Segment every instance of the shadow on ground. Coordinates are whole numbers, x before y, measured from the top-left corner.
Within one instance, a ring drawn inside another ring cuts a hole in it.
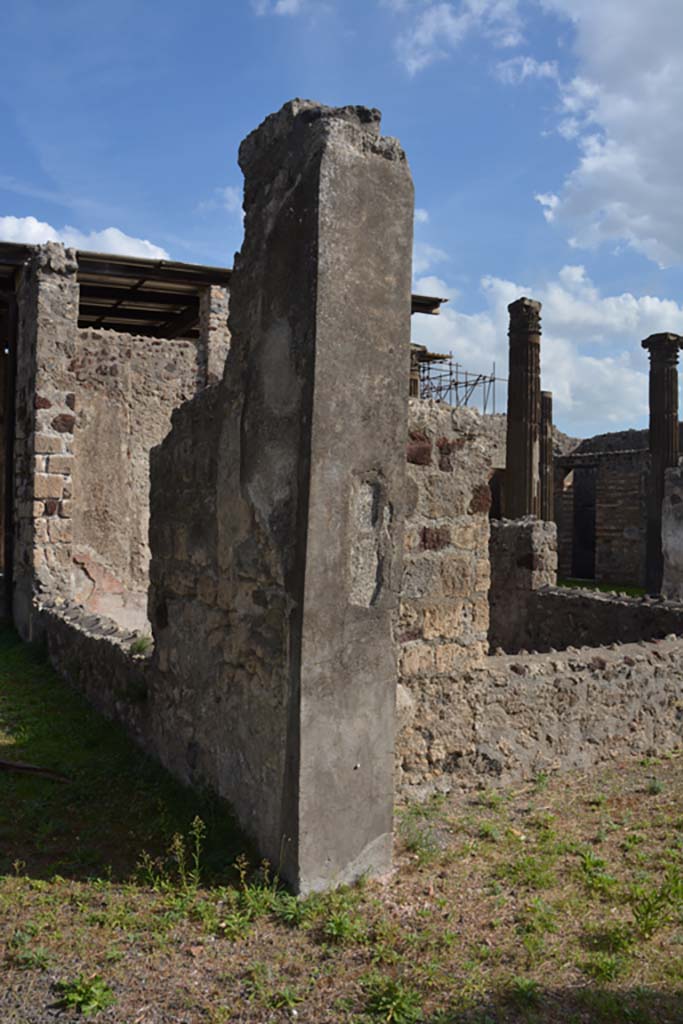
[[[513,988],[501,994],[495,1001],[471,1011],[449,1013],[427,1020],[424,1024],[683,1024],[683,988],[678,992],[663,992],[645,988],[622,989],[590,987],[565,990],[549,990],[537,989],[533,994],[521,995],[518,989]]]
[[[64,877],[78,879],[104,875],[115,881],[130,878],[144,850],[152,857],[164,856],[175,833],[187,836],[194,816],[201,817],[207,828],[204,867],[218,877],[224,876],[237,855],[249,848],[223,803],[184,788],[134,746],[118,726],[103,719],[61,681],[49,665],[43,650],[22,644],[14,631],[6,626],[0,629],[0,761],[28,763],[67,776],[67,782],[0,769],[0,874],[13,872],[36,878]]]

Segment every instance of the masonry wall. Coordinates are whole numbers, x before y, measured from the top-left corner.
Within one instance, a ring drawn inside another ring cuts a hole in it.
[[[663,565],[662,595],[669,600],[683,601],[683,468],[673,467],[666,470],[665,477],[665,490],[662,511],[662,543]]]
[[[403,581],[396,634],[401,648],[400,673],[402,678],[422,677],[434,671],[456,673],[485,656],[487,650],[489,566],[488,553],[491,457],[489,438],[482,428],[483,417],[474,410],[451,408],[432,401],[410,399],[407,456],[407,509]]]
[[[203,382],[204,386],[218,383],[222,377],[226,359],[230,347],[231,337],[228,324],[229,310],[229,289],[220,286],[212,285],[205,288],[200,300],[200,312],[199,327],[200,339],[199,352]]]
[[[647,452],[635,451],[631,452],[616,452],[600,459],[597,470],[595,510],[595,533],[596,539],[595,578],[600,583],[645,586],[646,536],[646,501],[649,457]]]
[[[67,366],[74,353],[78,304],[75,253],[53,242],[38,248],[22,275],[17,294],[18,313],[15,442],[13,614],[16,627],[25,639],[34,639],[34,598],[46,592],[69,596],[72,584],[72,503],[73,432],[75,423],[74,398]]]
[[[146,618],[149,559],[149,452],[169,433],[172,410],[194,395],[202,383],[196,342],[136,337],[111,331],[82,330],[77,333],[75,351],[64,370],[64,380],[73,395],[75,418],[73,437],[72,507],[74,582],[72,597],[92,610],[115,616],[119,621],[143,628]]]
[[[422,798],[433,791],[481,786],[483,780],[513,782],[532,778],[537,772],[586,768],[627,756],[660,754],[683,747],[683,641],[675,639],[629,645],[617,648],[582,649],[555,654],[492,657],[456,677],[436,674],[425,680],[403,680],[398,693],[397,789],[401,797]]]
[[[230,342],[227,290],[208,286],[201,302],[200,338],[195,341],[138,337],[112,331],[78,330],[78,293],[76,253],[52,242],[36,248],[20,279],[18,295],[14,537],[14,619],[23,637],[34,638],[34,604],[49,597],[84,604],[89,610],[115,616],[123,626],[147,629],[149,490],[149,452],[169,432],[171,411],[221,375]]]
[[[489,641],[491,650],[515,651],[525,646],[529,633],[529,618],[533,615],[532,596],[537,589],[557,583],[557,533],[555,525],[530,516],[519,520],[504,520],[492,521],[489,549],[491,580],[489,595],[490,616]]]
[[[172,431],[152,455],[151,580],[150,607],[159,671],[166,676],[159,739],[165,762],[186,778],[207,780],[232,803],[242,824],[297,889],[309,890],[387,868],[391,857],[393,734],[396,655],[390,632],[400,584],[405,464],[403,456],[409,351],[412,183],[397,143],[379,138],[377,113],[349,108],[335,113],[296,101],[268,120],[241,146],[240,163],[245,171],[245,241],[232,278],[230,324],[234,338],[222,381],[174,413]]]
[[[531,651],[544,651],[582,646],[598,646],[610,643],[623,643],[664,637],[671,634],[683,634],[683,604],[644,597],[634,598],[586,590],[545,587],[533,593],[530,599],[526,631],[520,638],[520,647]]]
[[[573,566],[574,524],[574,482],[573,471],[565,473],[555,467],[555,492],[554,496],[555,520],[558,542],[558,575],[563,578],[571,578]]]

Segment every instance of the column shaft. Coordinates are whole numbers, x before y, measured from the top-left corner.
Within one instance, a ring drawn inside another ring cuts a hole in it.
[[[663,567],[661,534],[665,471],[669,466],[677,466],[679,451],[678,402],[678,360],[683,338],[675,334],[666,333],[649,336],[641,345],[649,351],[650,361],[649,392],[649,446],[651,463],[648,493],[646,585],[649,593],[658,594],[661,589]]]
[[[541,398],[540,461],[540,518],[546,521],[554,521],[554,483],[553,460],[553,431],[552,408],[552,393],[548,391],[541,391]]]
[[[507,307],[510,313],[507,442],[505,485],[505,516],[513,520],[528,515],[539,515],[541,502],[539,465],[540,459],[540,424],[541,414],[540,371],[541,303],[526,298],[521,298]]]

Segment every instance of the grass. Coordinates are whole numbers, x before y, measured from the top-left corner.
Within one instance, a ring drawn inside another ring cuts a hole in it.
[[[566,578],[558,578],[557,585],[561,587],[576,589],[594,590],[606,593],[614,592],[625,594],[630,597],[640,597],[645,596],[646,592],[644,588],[628,584],[604,583],[598,583],[592,579]]]
[[[122,1024],[254,1024],[294,1020],[334,1024],[556,1024],[683,1024],[683,757],[657,758],[655,787],[652,759],[626,761],[590,773],[543,777],[525,786],[436,799],[398,812],[396,869],[391,878],[297,900],[280,885],[271,865],[259,863],[219,801],[186,791],[134,748],[116,727],[103,721],[58,680],[41,656],[6,631],[0,633],[0,759],[32,763],[67,776],[70,781],[0,772],[0,1019],[3,1024],[43,1024],[57,1011],[65,1022],[86,1018]]]

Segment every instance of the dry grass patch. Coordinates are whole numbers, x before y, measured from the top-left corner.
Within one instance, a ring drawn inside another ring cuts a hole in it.
[[[0,1020],[5,1024],[36,1024],[84,1017],[123,1024],[182,1024],[285,1021],[416,1024],[580,1024],[682,1024],[683,1013],[683,758],[621,763],[586,774],[538,779],[528,786],[439,799],[398,812],[397,869],[385,883],[369,883],[301,901],[279,886],[272,867],[256,862],[222,804],[184,791],[130,745],[117,728],[102,721],[58,680],[40,657],[5,632],[0,645],[0,758],[35,763],[70,776],[70,783],[0,773],[0,957],[4,983],[0,990]]]

